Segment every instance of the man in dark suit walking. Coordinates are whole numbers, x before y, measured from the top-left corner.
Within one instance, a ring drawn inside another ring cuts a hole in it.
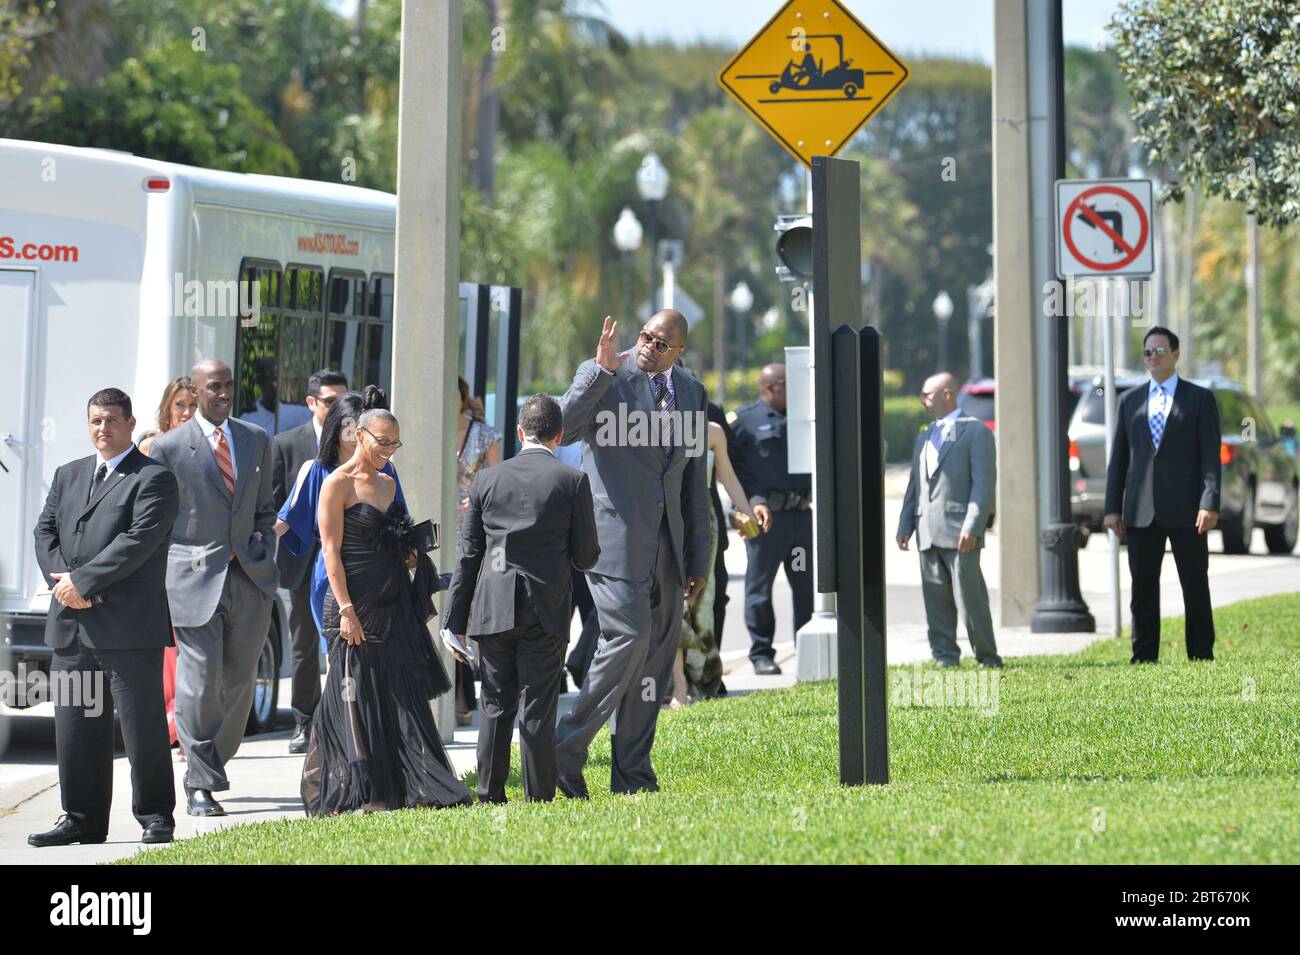
[[[1184,598],[1186,648],[1189,659],[1213,660],[1214,627],[1208,581],[1208,531],[1216,526],[1219,514],[1221,471],[1220,454],[1221,432],[1217,403],[1211,391],[1180,379],[1175,370],[1180,352],[1178,335],[1157,325],[1145,334],[1143,353],[1150,378],[1146,385],[1133,388],[1121,398],[1107,477],[1104,523],[1126,541],[1132,582],[1132,663],[1157,661],[1160,636],[1159,578],[1167,539],[1172,549]]]
[[[462,532],[460,561],[450,591],[447,628],[459,637],[478,636],[482,657],[482,719],[478,742],[478,796],[482,802],[504,803],[512,734],[522,688],[521,755],[524,790],[528,800],[553,800],[557,776],[555,745],[556,712],[572,607],[571,569],[590,569],[600,555],[589,480],[584,474],[556,460],[553,452],[563,433],[563,415],[556,400],[541,393],[530,398],[520,410],[518,430],[522,451],[501,465],[481,470],[474,480]]]
[[[58,467],[35,531],[36,558],[52,590],[44,641],[55,650],[50,673],[55,692],[55,732],[63,815],[53,830],[29,836],[28,843],[37,847],[106,841],[112,793],[115,708],[131,766],[134,815],[143,828],[143,843],[161,843],[173,841],[175,796],[162,682],[163,648],[172,642],[165,585],[168,537],[178,510],[178,484],[170,470],[137,451],[130,439],[135,426],[130,397],[116,388],[99,390],[88,402],[88,429],[97,454]],[[96,699],[106,680],[111,690],[107,700]],[[82,691],[76,695],[68,692],[74,684]]]
[[[278,547],[276,557],[280,585],[291,593],[290,626],[293,664],[291,702],[295,720],[295,732],[289,743],[290,754],[306,754],[312,716],[321,697],[319,652],[320,638],[311,609],[311,571],[319,552],[319,543],[314,542],[308,552],[300,556],[292,554],[287,547]],[[278,511],[292,494],[303,466],[317,457],[323,423],[334,400],[347,391],[347,379],[341,372],[323,368],[308,378],[306,404],[312,415],[311,421],[276,435],[272,443],[272,481],[274,505]]]

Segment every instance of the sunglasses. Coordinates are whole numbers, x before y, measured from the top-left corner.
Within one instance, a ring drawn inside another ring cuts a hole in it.
[[[1164,355],[1168,353],[1169,349],[1163,346],[1155,346],[1157,347],[1143,349],[1143,353],[1144,357],[1151,357],[1154,355]]]
[[[648,344],[652,343],[657,352],[662,354],[667,352],[676,347],[665,340],[656,337],[642,330],[639,334],[639,341]]]
[[[328,408],[332,406],[339,396],[337,394],[332,396],[312,396],[314,401]]]
[[[367,428],[361,427],[356,430],[367,432],[381,449],[395,451],[399,449],[403,446],[403,442],[399,440],[394,442],[381,438],[377,436]]]

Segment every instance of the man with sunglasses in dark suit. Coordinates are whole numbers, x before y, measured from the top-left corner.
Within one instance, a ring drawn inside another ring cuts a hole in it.
[[[1176,367],[1179,356],[1179,337],[1167,328],[1155,325],[1145,334],[1143,354],[1150,380],[1132,389],[1120,399],[1112,451],[1108,465],[1104,523],[1126,541],[1132,582],[1132,663],[1157,662],[1160,639],[1159,579],[1167,539],[1172,549],[1184,598],[1186,648],[1189,659],[1213,660],[1214,627],[1208,581],[1208,532],[1217,525],[1220,500],[1221,466],[1220,459],[1221,428],[1217,404],[1211,391],[1178,378]]]
[[[295,720],[295,732],[289,743],[289,754],[306,754],[311,720],[321,695],[319,652],[320,638],[311,609],[311,571],[319,551],[319,543],[314,543],[305,555],[295,555],[285,546],[278,546],[276,557],[281,586],[291,593],[290,625],[293,662],[291,705]],[[308,378],[306,404],[312,415],[311,420],[297,427],[276,434],[272,443],[272,484],[274,505],[278,512],[292,494],[303,466],[317,457],[322,427],[333,401],[347,391],[348,381],[341,372],[323,368]]]

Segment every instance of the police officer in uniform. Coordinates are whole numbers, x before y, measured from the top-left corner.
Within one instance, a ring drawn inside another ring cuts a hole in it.
[[[750,659],[757,674],[773,675],[782,673],[774,658],[775,617],[772,605],[772,585],[779,567],[783,566],[793,594],[795,632],[810,619],[812,611],[812,555],[811,474],[790,474],[787,467],[786,402],[786,365],[778,363],[765,366],[759,374],[760,399],[737,409],[732,426],[735,438],[731,450],[732,461],[764,533],[746,542],[747,558],[745,597],[745,621],[751,637]]]

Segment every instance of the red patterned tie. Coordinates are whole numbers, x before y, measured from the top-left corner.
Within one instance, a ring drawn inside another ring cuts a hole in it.
[[[217,464],[228,491],[233,498],[235,483],[232,460],[229,447],[224,432],[221,428],[216,428],[215,433],[216,439],[215,456]]]

